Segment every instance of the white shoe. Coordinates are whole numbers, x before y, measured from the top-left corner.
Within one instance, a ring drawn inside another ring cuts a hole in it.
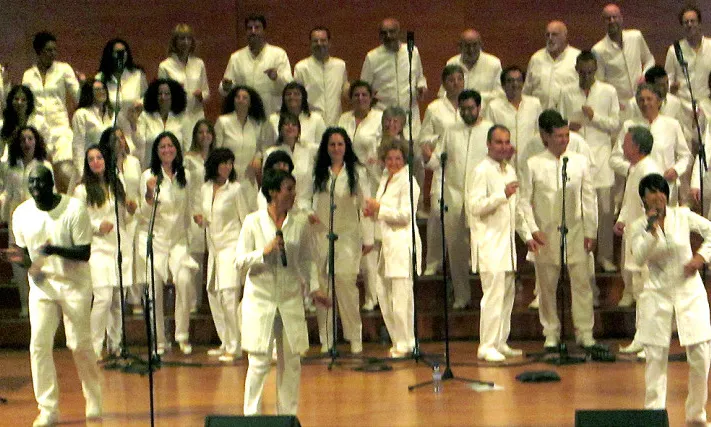
[[[362,353],[363,352],[363,348],[362,341],[352,341],[350,345],[351,351],[351,353],[357,355]]]
[[[453,304],[452,308],[455,310],[462,310],[470,306],[471,302],[472,301],[463,302],[465,301],[455,301]]]
[[[225,352],[225,353],[219,356],[218,360],[221,362],[230,363],[234,362],[235,358],[235,356],[234,354]]]
[[[608,273],[615,272],[617,271],[617,267],[613,262],[609,260],[604,258],[600,258],[599,261],[600,266],[603,271]]]
[[[537,294],[532,301],[528,306],[529,309],[537,310],[539,307],[539,298]]]
[[[102,406],[101,402],[88,402],[87,400],[85,412],[85,416],[87,420],[96,420],[102,418]]]
[[[494,363],[498,362],[502,362],[506,360],[506,357],[497,350],[493,348],[489,348],[483,352],[479,351],[477,356],[479,359]]]
[[[157,354],[161,356],[164,355],[164,354],[166,350],[166,346],[163,344],[158,344],[157,347]]]
[[[329,352],[329,348],[328,345],[322,343],[320,351],[323,355],[324,354]]]
[[[637,356],[638,359],[642,360],[646,360],[646,354],[644,350],[642,350],[638,352],[636,356]]]
[[[35,419],[32,425],[34,427],[40,427],[53,426],[57,424],[59,417],[58,413],[54,412],[53,413],[41,411],[39,415]]]
[[[217,348],[209,349],[207,352],[208,357],[209,356],[216,357],[220,356],[224,353],[224,349],[221,347]]]
[[[192,347],[190,343],[186,340],[184,341],[178,341],[179,347],[181,352],[185,355],[190,355],[192,352]]]
[[[625,293],[619,301],[617,305],[619,307],[631,307],[634,303],[634,299],[632,294],[626,293]]]
[[[559,338],[555,336],[547,336],[544,343],[544,348],[547,349],[557,349],[559,345]]]
[[[638,353],[643,351],[643,346],[635,341],[634,340],[627,346],[620,346],[619,351],[620,353],[631,354]]]
[[[593,346],[597,343],[591,335],[587,336],[579,337],[576,341],[579,346],[584,348],[588,348]]]
[[[502,354],[507,357],[515,357],[522,356],[524,352],[520,349],[515,349],[510,347],[506,344],[504,344],[498,351]]]
[[[377,304],[373,301],[366,301],[361,308],[362,310],[368,312],[373,311],[376,305]]]

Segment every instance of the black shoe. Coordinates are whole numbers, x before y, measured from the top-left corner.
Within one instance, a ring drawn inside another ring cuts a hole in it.
[[[610,352],[607,346],[597,343],[591,346],[584,347],[585,353],[589,356],[591,360],[595,361],[608,362],[612,362],[616,361],[616,356]]]

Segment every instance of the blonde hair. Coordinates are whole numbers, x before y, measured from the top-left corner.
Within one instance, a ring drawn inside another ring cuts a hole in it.
[[[196,45],[196,40],[195,40],[192,28],[187,24],[183,23],[179,23],[173,30],[172,35],[168,50],[168,54],[178,54],[177,41],[178,37],[184,36],[188,36],[191,41],[191,46],[188,53],[190,55],[194,52]]]

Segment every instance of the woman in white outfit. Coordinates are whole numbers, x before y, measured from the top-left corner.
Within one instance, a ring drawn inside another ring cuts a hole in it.
[[[126,204],[132,201],[137,203],[142,196],[139,192],[139,183],[142,172],[139,160],[131,154],[130,148],[126,137],[122,129],[113,127],[105,130],[102,134],[99,141],[99,147],[105,159],[115,156],[116,172],[124,189]],[[134,214],[126,217],[126,238],[121,241],[122,258],[129,264],[123,268],[125,272],[123,279],[124,293],[128,304],[132,304],[134,308],[134,313],[138,314],[142,313],[142,307],[141,300],[142,296],[141,289],[137,286],[136,275],[137,268],[144,272],[145,266],[139,266],[139,259],[136,255],[136,234],[138,219]]]
[[[289,114],[296,116],[299,120],[301,129],[300,140],[308,145],[318,146],[326,126],[321,113],[311,111],[308,102],[308,95],[304,86],[297,82],[291,81],[285,86],[282,92],[282,103],[280,112],[271,114],[269,118],[270,128],[266,128],[263,137],[266,146],[273,145],[280,134],[280,118],[282,115]]]
[[[215,125],[216,139],[216,147],[225,147],[230,149],[235,156],[235,168],[238,178],[238,182],[244,187],[247,194],[254,194],[248,199],[250,211],[257,210],[257,184],[256,177],[261,165],[264,146],[262,137],[266,123],[266,117],[262,99],[256,91],[250,87],[244,86],[235,86],[228,94],[224,101],[222,114],[218,119]]]
[[[296,414],[298,405],[301,367],[300,354],[308,349],[308,336],[302,296],[303,288],[307,288],[313,299],[320,304],[328,304],[327,297],[319,290],[315,263],[315,244],[313,234],[305,212],[290,212],[295,200],[295,179],[285,171],[271,169],[265,171],[262,190],[268,202],[268,208],[248,215],[243,225],[237,245],[237,266],[246,277],[242,309],[242,348],[248,352],[249,367],[246,374],[244,398],[244,415],[256,415],[261,413],[262,392],[271,366],[272,345],[276,340],[277,358],[277,414]]]
[[[10,231],[9,244],[13,244],[15,240],[12,230],[12,214],[17,206],[31,197],[28,191],[28,180],[29,174],[35,165],[40,163],[52,171],[51,165],[47,159],[47,150],[43,139],[38,130],[30,126],[22,126],[17,129],[8,149],[8,162],[0,162],[0,183],[2,183],[2,190],[0,194],[0,219],[7,222]],[[21,306],[20,317],[27,317],[29,313],[29,285],[27,271],[16,263],[12,263],[13,277],[18,284]]]
[[[146,75],[142,68],[134,62],[132,51],[126,40],[119,38],[108,40],[103,49],[96,79],[105,81],[108,87],[109,99],[114,105],[115,113],[119,115],[122,129],[129,135],[130,130],[127,119],[132,116],[137,116],[143,109],[143,98],[148,86]],[[118,68],[118,57],[123,58],[124,69]]]
[[[83,171],[85,153],[88,147],[98,144],[103,131],[113,125],[114,110],[108,97],[108,91],[105,81],[90,79],[82,84],[81,88],[79,104],[72,119],[73,138],[72,147],[74,164],[79,177]]]
[[[208,299],[216,330],[221,341],[219,361],[230,362],[241,356],[241,349],[238,310],[241,294],[241,280],[235,265],[237,243],[242,223],[247,214],[241,187],[236,180],[236,174],[233,167],[234,155],[228,148],[218,148],[210,154],[205,164],[205,182],[202,186],[201,210],[193,217],[196,223],[207,230],[208,246],[208,270],[207,285]]]
[[[342,114],[337,125],[346,130],[353,144],[353,149],[360,162],[365,166],[372,195],[376,193],[383,170],[378,157],[377,151],[382,135],[382,111],[372,108],[376,102],[373,96],[373,90],[369,83],[361,80],[357,80],[351,84],[349,91],[349,97],[351,101],[352,110]],[[365,298],[363,310],[372,311],[377,303],[377,293],[379,276],[377,272],[377,255],[375,250],[361,258],[366,275]]]
[[[169,57],[161,62],[158,69],[158,77],[175,80],[183,86],[187,95],[187,104],[183,119],[184,123],[184,132],[185,137],[184,146],[190,147],[192,143],[192,131],[198,120],[205,118],[204,105],[209,98],[210,93],[204,61],[194,55],[196,43],[192,28],[186,24],[182,23],[177,25],[173,30],[168,52]]]
[[[629,231],[632,244],[632,255],[638,264],[649,266],[649,276],[637,301],[639,319],[636,340],[643,345],[646,356],[645,379],[645,409],[664,409],[666,404],[668,354],[673,321],[676,320],[680,345],[686,347],[686,354],[689,366],[688,391],[685,407],[687,425],[706,425],[705,407],[708,396],[708,378],[710,359],[711,326],[707,293],[698,271],[711,257],[711,222],[682,206],[676,207],[668,206],[669,184],[660,174],[651,174],[640,180],[639,193],[645,204],[645,216],[632,223]],[[700,234],[704,241],[695,254],[691,251],[690,236],[691,231]]]
[[[157,79],[151,83],[145,93],[143,103],[143,112],[138,116],[129,117],[134,143],[136,147],[134,152],[144,167],[151,164],[152,160],[150,156],[152,143],[158,134],[168,131],[175,135],[181,145],[181,151],[187,151],[184,141],[183,126],[183,115],[186,105],[186,93],[182,86],[173,80],[167,79]]]
[[[199,202],[189,199],[196,193],[191,191],[191,185],[198,185],[184,168],[182,153],[178,139],[170,131],[158,134],[152,146],[151,167],[142,173],[140,184],[140,193],[144,195],[139,200],[139,206],[141,219],[138,236],[138,255],[147,265],[146,254],[146,243],[148,235],[148,227],[153,207],[157,197],[158,203],[153,232],[153,245],[155,284],[156,338],[159,355],[166,348],[166,340],[164,327],[163,286],[171,274],[175,288],[175,339],[184,355],[192,353],[192,347],[189,340],[190,303],[194,289],[191,281],[198,266],[188,253],[188,235],[183,231],[188,229],[192,216],[192,211]],[[137,272],[139,281],[150,284],[146,269]]]
[[[89,262],[91,272],[93,295],[93,301],[91,313],[91,330],[93,349],[100,360],[105,337],[108,333],[108,354],[116,355],[120,352],[121,338],[121,299],[119,290],[117,262],[117,227],[123,243],[127,241],[126,230],[127,217],[136,211],[137,205],[136,200],[127,200],[123,186],[120,182],[116,182],[116,190],[105,156],[96,144],[86,150],[81,183],[74,191],[74,197],[85,203],[90,217],[92,230],[91,255]],[[132,257],[127,257],[123,261],[122,272],[124,279],[129,277]],[[119,203],[119,225],[116,224],[115,205],[117,199]]]
[[[192,199],[202,201],[202,185],[199,185],[205,177],[205,163],[214,147],[215,133],[213,125],[204,118],[197,121],[191,131],[190,148],[184,155],[184,165],[194,179],[196,184],[191,189],[196,192]],[[190,244],[189,251],[192,257],[199,265],[193,282],[195,286],[194,298],[191,302],[191,312],[196,313],[202,304],[203,291],[205,282],[204,277],[204,256],[206,249],[206,238],[205,229],[194,222],[190,222]]]
[[[339,237],[335,242],[335,278],[335,292],[345,339],[350,342],[351,353],[359,355],[362,351],[362,324],[359,309],[359,294],[356,282],[361,255],[373,250],[373,224],[371,218],[361,218],[361,212],[365,206],[365,200],[371,197],[370,188],[365,170],[360,163],[353,150],[352,142],[343,128],[329,127],[324,134],[318,152],[314,171],[313,194],[313,213],[309,219],[318,229],[320,280],[321,290],[331,296],[331,286],[328,269],[330,216],[331,198],[335,207],[333,221],[333,232]],[[321,351],[326,352],[332,345],[332,313],[324,308],[318,307],[317,314]]]
[[[72,132],[69,119],[67,103],[69,95],[74,102],[78,102],[79,90],[79,79],[84,80],[84,74],[77,74],[69,64],[56,60],[58,51],[56,38],[53,34],[43,31],[36,34],[33,39],[33,48],[37,56],[36,63],[23,74],[22,83],[30,88],[35,96],[35,102],[36,114],[42,116],[50,127],[50,138],[46,141],[49,157],[54,165],[55,173],[55,183],[60,192],[66,192],[70,185],[74,184],[77,176],[72,163]]]
[[[10,88],[3,111],[3,117],[2,128],[0,128],[0,158],[6,159],[8,155],[6,151],[19,129],[25,126],[31,126],[38,130],[39,133],[46,142],[50,136],[50,129],[45,119],[35,113],[35,101],[34,96],[29,87],[22,85],[17,85]]]
[[[381,179],[376,198],[366,200],[365,216],[372,217],[376,220],[382,236],[382,246],[379,253],[378,271],[381,275],[382,284],[380,288],[378,297],[383,318],[393,343],[390,353],[391,357],[404,357],[412,351],[415,345],[414,326],[413,267],[412,259],[413,249],[411,233],[412,221],[412,206],[410,202],[409,173],[406,163],[407,147],[402,140],[393,140],[380,146],[380,150],[387,172]],[[421,269],[420,257],[421,245],[419,233],[415,232],[418,275]],[[413,179],[413,192],[414,200],[418,200],[420,189]]]

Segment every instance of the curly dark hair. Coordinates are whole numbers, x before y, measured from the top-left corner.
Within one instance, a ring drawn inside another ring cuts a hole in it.
[[[221,147],[212,151],[205,162],[205,176],[204,178],[205,182],[210,181],[214,181],[218,175],[218,167],[221,163],[230,162],[234,163],[235,157],[232,151],[227,148]],[[230,182],[236,181],[237,177],[234,166],[228,178]]]
[[[35,98],[30,88],[25,85],[15,85],[10,90],[7,96],[3,113],[3,123],[2,128],[0,131],[0,137],[7,139],[13,137],[13,132],[18,128],[16,127],[21,126],[19,117],[13,105],[13,99],[19,91],[23,92],[27,100],[27,107],[25,117],[29,117],[35,110]]]
[[[259,94],[252,88],[248,86],[239,85],[232,88],[224,100],[223,105],[222,114],[227,114],[235,112],[234,99],[238,91],[243,90],[249,94],[250,98],[250,106],[248,112],[248,116],[251,117],[258,122],[262,122],[266,120],[266,115],[263,102]]]
[[[357,194],[358,176],[356,172],[356,167],[360,162],[353,149],[351,140],[346,131],[341,127],[328,127],[323,135],[318,150],[314,170],[314,193],[327,191],[327,183],[329,179],[329,168],[332,163],[331,159],[328,153],[328,146],[331,136],[338,134],[344,139],[346,147],[344,157],[344,162],[348,178],[349,192],[353,195]]]
[[[177,180],[180,187],[183,188],[187,185],[186,175],[183,163],[183,156],[180,143],[176,136],[171,131],[164,131],[157,136],[152,145],[150,164],[150,169],[153,175],[158,178],[159,182],[163,180],[163,175],[161,161],[158,154],[158,147],[161,140],[166,137],[170,139],[176,150],[176,156],[171,165]]]
[[[48,156],[45,142],[37,129],[31,126],[21,126],[17,131],[13,138],[8,151],[8,162],[9,166],[14,167],[18,166],[20,161],[24,156],[21,145],[22,134],[25,130],[29,130],[33,133],[35,140],[35,147],[33,157],[39,161],[47,160]]]
[[[98,144],[91,144],[85,151],[85,155],[83,173],[81,183],[85,185],[87,196],[87,205],[101,207],[107,200],[107,193],[104,189],[102,182],[107,183],[109,193],[113,192],[114,184],[116,187],[116,193],[118,201],[123,204],[125,200],[125,191],[121,180],[112,180],[112,175],[105,152]],[[88,155],[90,150],[96,150],[103,156],[105,163],[105,169],[103,175],[103,180],[92,171],[89,165],[89,159]]]
[[[164,84],[168,85],[171,95],[171,111],[176,115],[185,111],[187,103],[187,96],[185,91],[181,84],[172,79],[160,78],[150,83],[144,95],[144,108],[146,112],[153,113],[159,111],[158,95],[160,86]]]

